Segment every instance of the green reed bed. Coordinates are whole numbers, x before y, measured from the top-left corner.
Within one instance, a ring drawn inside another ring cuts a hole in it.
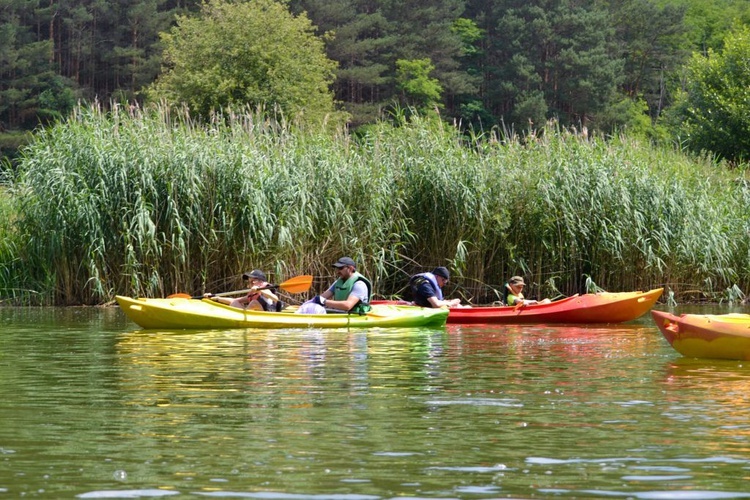
[[[556,277],[570,293],[576,280],[589,275],[596,283],[610,289],[631,290],[666,284],[678,293],[708,279],[716,288],[749,279],[745,239],[741,236],[748,226],[739,203],[742,193],[725,173],[708,163],[693,162],[674,152],[653,149],[632,141],[591,139],[561,132],[547,135],[521,148],[513,148],[515,160],[509,159],[512,165],[537,166],[525,169],[524,187],[518,193],[516,216],[506,237],[523,252],[508,263],[534,274],[536,283],[544,283]],[[738,214],[733,222],[730,213]]]
[[[746,291],[750,274],[748,240],[750,198],[746,184],[709,161],[692,161],[680,154],[621,138],[607,141],[549,127],[540,137],[500,138],[490,134],[468,139],[441,122],[417,118],[399,128],[383,123],[357,138],[344,133],[302,130],[249,111],[227,115],[201,126],[185,115],[160,109],[116,109],[108,114],[93,108],[80,108],[70,121],[39,133],[25,153],[2,210],[11,215],[0,222],[0,299],[12,288],[42,292],[25,298],[55,304],[104,303],[116,293],[151,296],[242,288],[236,277],[241,271],[255,267],[266,269],[277,282],[297,274],[315,274],[317,290],[332,280],[330,263],[345,253],[358,260],[381,296],[402,292],[411,273],[444,264],[452,268],[455,276],[447,291],[478,302],[493,301],[502,282],[511,274],[523,274],[533,280],[532,293],[548,295],[579,293],[586,279],[612,291],[667,285],[678,295],[694,290],[717,293],[732,287]]]
[[[293,134],[290,128],[279,128],[258,116],[218,121],[206,127],[198,127],[186,117],[171,115],[163,110],[147,111],[118,109],[108,115],[95,109],[80,109],[71,121],[41,133],[27,152],[13,191],[19,203],[18,240],[25,243],[25,263],[39,283],[54,275],[51,300],[56,303],[95,303],[110,300],[115,293],[155,296],[181,291],[196,292],[237,287],[236,275],[251,266],[267,269],[278,282],[291,275],[311,272],[329,276],[331,259],[343,253],[351,254],[370,270],[384,265],[402,245],[400,239],[407,225],[394,198],[390,196],[390,171],[370,169],[365,161],[347,160],[356,150],[345,145],[348,139],[324,134]]]

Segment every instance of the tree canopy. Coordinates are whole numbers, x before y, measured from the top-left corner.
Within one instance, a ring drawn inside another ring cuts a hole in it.
[[[333,81],[336,63],[325,55],[323,40],[314,34],[314,27],[305,14],[293,16],[283,4],[270,0],[255,0],[251,2],[233,2],[225,0],[212,0],[203,5],[201,17],[180,16],[175,27],[162,37],[164,44],[164,69],[156,81],[148,90],[148,97],[175,105],[187,104],[191,112],[207,117],[213,112],[247,105],[276,110],[290,118],[304,117],[304,121],[322,121],[334,113],[333,95],[329,87]]]
[[[689,147],[697,151],[710,151],[724,158],[735,161],[746,161],[750,159],[750,29],[746,26],[737,26],[724,40],[724,49],[720,51],[709,49],[706,56],[696,52],[687,67],[686,86],[673,110],[679,127],[683,132]]]
[[[239,105],[264,106],[268,112],[319,120],[340,108],[353,129],[393,114],[384,111],[404,105],[437,109],[443,119],[483,130],[499,125],[520,131],[543,126],[550,119],[604,133],[626,129],[657,140],[669,139],[660,119],[685,87],[686,68],[692,52],[720,54],[733,22],[750,26],[750,2],[743,0],[461,0],[0,0],[0,155],[12,155],[29,130],[69,114],[76,100],[141,104],[147,98],[186,103],[195,114],[207,115],[213,110]],[[419,68],[417,61],[429,61]]]

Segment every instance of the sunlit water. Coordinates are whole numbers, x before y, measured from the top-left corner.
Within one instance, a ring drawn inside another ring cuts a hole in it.
[[[385,498],[585,498],[692,499],[750,498],[750,367],[746,362],[685,359],[671,349],[648,317],[620,326],[451,326],[440,329],[157,332],[144,331],[129,323],[118,309],[0,309],[0,497],[83,498],[149,498],[166,496],[235,498],[367,500]]]

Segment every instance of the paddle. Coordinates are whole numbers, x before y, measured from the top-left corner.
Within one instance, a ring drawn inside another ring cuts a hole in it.
[[[259,290],[277,288],[290,293],[303,293],[309,290],[312,284],[313,279],[313,275],[301,275],[289,279],[277,285],[271,285],[256,289]],[[245,289],[243,290],[239,290],[214,294],[212,295],[215,297],[219,297],[244,294],[249,293],[253,289]],[[178,293],[167,296],[167,298],[177,298],[198,299],[202,299],[204,296],[191,296],[185,293]]]

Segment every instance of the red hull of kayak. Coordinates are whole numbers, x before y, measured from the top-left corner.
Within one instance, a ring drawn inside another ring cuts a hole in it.
[[[636,319],[649,311],[664,291],[660,288],[645,292],[604,293],[577,295],[547,304],[539,304],[520,307],[498,306],[463,308],[451,308],[447,323],[452,324],[539,324],[562,323],[620,323]]]

